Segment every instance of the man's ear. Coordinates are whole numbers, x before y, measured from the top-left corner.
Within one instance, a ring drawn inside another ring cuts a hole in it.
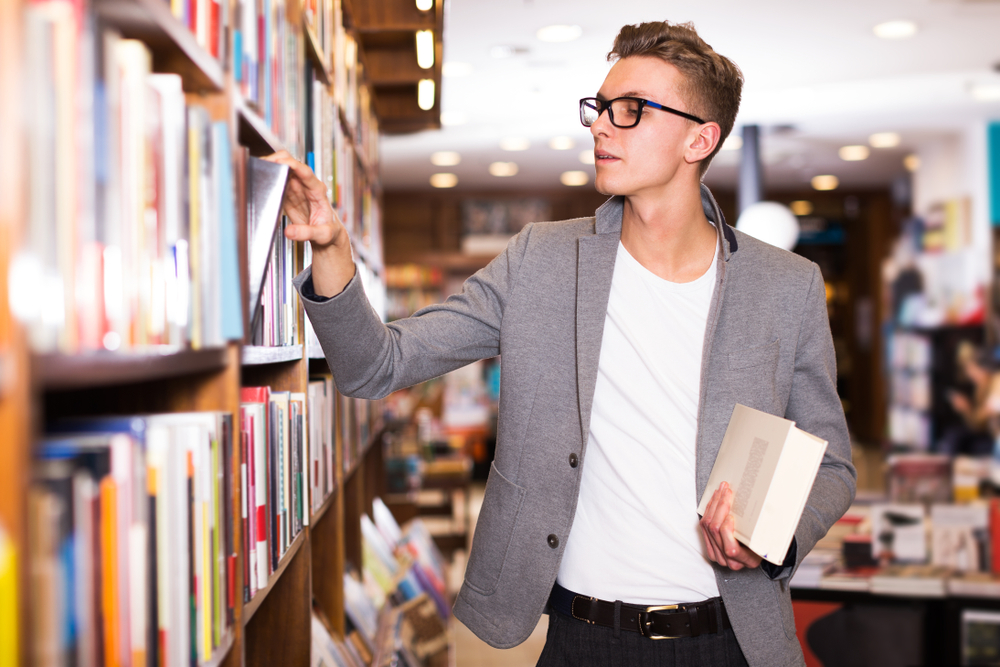
[[[717,122],[707,122],[696,127],[697,132],[693,134],[691,142],[689,143],[686,156],[690,162],[699,162],[707,158],[713,152],[720,141],[721,137],[721,129]]]

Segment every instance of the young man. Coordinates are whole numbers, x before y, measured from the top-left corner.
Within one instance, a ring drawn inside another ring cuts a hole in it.
[[[326,203],[323,188],[305,167],[280,154],[271,159],[292,165],[296,176],[285,206],[294,223],[287,236],[314,244],[313,266],[296,280],[341,392],[372,399],[498,353],[503,360],[497,447],[455,615],[488,643],[507,648],[525,640],[544,611],[550,612],[549,635],[539,665],[753,664],[771,666],[802,663],[787,585],[794,567],[848,507],[856,489],[845,421],[835,387],[835,367],[822,278],[816,265],[729,228],[700,177],[736,120],[742,82],[740,71],[701,40],[691,26],[662,22],[623,27],[609,57],[617,60],[596,97],[581,99],[581,119],[595,137],[596,189],[613,197],[592,218],[528,225],[492,263],[467,281],[462,292],[403,321],[384,326],[373,312],[355,275],[348,236]],[[696,509],[736,402],[791,419],[830,444],[784,566],[774,568],[734,540],[730,489],[717,491],[700,521]]]

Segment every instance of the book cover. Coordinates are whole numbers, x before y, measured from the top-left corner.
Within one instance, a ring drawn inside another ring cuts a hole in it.
[[[249,296],[248,309],[252,329],[256,327],[259,320],[262,291],[265,281],[268,265],[279,224],[283,199],[289,171],[288,167],[250,156],[247,166],[246,175],[247,204]]]
[[[923,563],[927,560],[925,517],[925,506],[920,503],[878,503],[871,505],[872,546],[872,557],[883,563]]]
[[[765,560],[780,565],[783,561],[794,534],[826,449],[827,442],[795,427],[794,422],[737,404],[735,408],[697,511],[703,515],[712,495],[723,481],[728,483],[734,494],[731,512],[735,519],[735,534],[737,539]]]

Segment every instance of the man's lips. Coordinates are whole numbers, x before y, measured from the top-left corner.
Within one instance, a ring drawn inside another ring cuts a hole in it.
[[[620,159],[618,157],[607,152],[602,150],[595,150],[595,161],[604,161]]]

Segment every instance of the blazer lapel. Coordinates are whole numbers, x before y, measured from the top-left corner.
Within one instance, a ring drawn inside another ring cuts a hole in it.
[[[586,445],[588,435],[606,314],[618,245],[620,238],[623,201],[615,196],[599,208],[595,217],[595,235],[578,239],[578,256],[576,323],[578,389],[580,415],[583,440]]]

